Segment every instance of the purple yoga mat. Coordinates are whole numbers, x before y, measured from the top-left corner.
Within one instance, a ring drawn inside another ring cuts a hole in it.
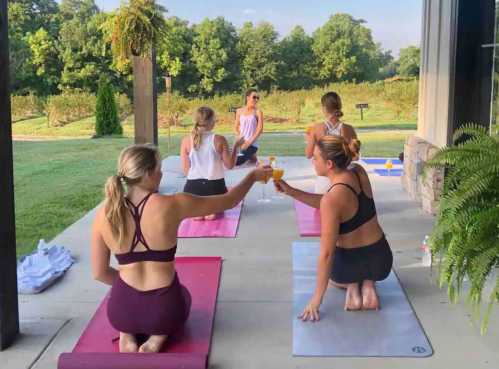
[[[219,215],[217,219],[213,220],[204,220],[200,221],[191,219],[185,219],[181,224],[179,228],[178,235],[179,238],[235,238],[237,233],[243,203],[241,202],[235,207],[229,210],[225,211],[223,215]]]
[[[111,325],[107,316],[107,306],[108,296],[106,296],[85,329],[71,353],[62,353],[59,358],[58,369],[177,369],[206,369],[211,343],[216,303],[221,271],[221,257],[179,257],[174,261],[180,282],[190,291],[192,298],[192,304],[189,317],[182,330],[171,336],[159,354],[133,354],[119,353],[118,342],[119,333]]]
[[[121,358],[117,359],[117,354],[112,353],[64,353],[59,358],[59,368],[70,369],[147,369],[198,369],[206,367],[206,355],[179,354],[169,354],[166,359],[164,354],[118,354]]]
[[[312,207],[299,201],[295,200],[294,202],[296,215],[297,219],[300,236],[320,236],[321,232],[320,231],[321,224],[320,217],[320,210]]]

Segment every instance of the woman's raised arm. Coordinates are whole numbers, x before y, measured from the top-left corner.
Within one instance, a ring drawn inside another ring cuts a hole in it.
[[[272,176],[272,169],[269,167],[262,167],[253,170],[238,184],[225,194],[212,196],[197,196],[185,193],[180,193],[174,196],[176,206],[180,219],[192,217],[204,216],[210,214],[219,213],[225,210],[235,207],[244,197],[256,181],[267,180]]]

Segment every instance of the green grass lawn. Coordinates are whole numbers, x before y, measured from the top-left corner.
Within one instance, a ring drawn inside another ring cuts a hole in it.
[[[23,255],[32,251],[40,238],[50,240],[98,204],[103,198],[103,185],[107,177],[115,173],[118,154],[125,147],[133,143],[130,138],[108,138],[104,139],[79,139],[36,141],[14,141],[14,156],[17,250],[18,255]],[[361,132],[360,137],[363,143],[362,152],[363,156],[397,156],[403,148],[403,144],[408,132],[401,131]],[[302,134],[287,135],[267,134],[260,139],[260,155],[303,155],[304,139]],[[180,134],[171,137],[170,154],[177,155],[179,151]],[[168,146],[166,137],[160,139],[160,149],[163,156],[168,156]]]

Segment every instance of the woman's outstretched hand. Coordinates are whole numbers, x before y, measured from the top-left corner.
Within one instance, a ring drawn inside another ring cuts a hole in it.
[[[321,303],[314,298],[312,298],[304,309],[301,315],[297,317],[303,321],[310,321],[314,322],[320,320],[319,310]]]
[[[255,181],[268,182],[268,180],[272,177],[273,169],[268,165],[264,165],[266,166],[260,166],[253,170],[254,179]]]
[[[288,195],[291,196],[292,189],[293,189],[288,183],[283,180],[277,180],[279,181],[274,181],[274,184],[277,191]]]

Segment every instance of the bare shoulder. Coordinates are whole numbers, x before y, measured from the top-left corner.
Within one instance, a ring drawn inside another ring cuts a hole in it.
[[[335,185],[322,197],[321,201],[321,205],[323,204],[334,208],[338,208],[338,205],[341,205],[349,199],[348,195],[351,191],[345,186],[341,185]]]
[[[221,135],[215,134],[214,138],[215,144],[223,144],[227,143],[227,140],[225,136]]]
[[[350,140],[351,139],[356,139],[357,137],[356,132],[353,126],[349,124],[345,123],[343,123],[342,127],[344,134],[345,137]]]
[[[93,228],[94,230],[98,230],[102,229],[103,224],[107,221],[105,211],[105,204],[102,204],[96,211],[95,218],[94,216]]]

